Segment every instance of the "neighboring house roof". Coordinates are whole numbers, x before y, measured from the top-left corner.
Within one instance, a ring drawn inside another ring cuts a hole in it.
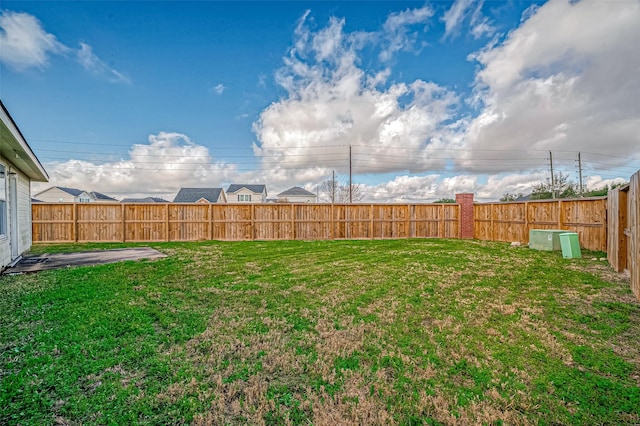
[[[173,201],[175,203],[179,203],[183,202],[187,203],[192,202],[196,202],[201,199],[204,199],[212,203],[216,203],[221,195],[222,188],[181,188],[175,197]]]
[[[95,199],[99,201],[101,200],[106,201],[118,201],[114,198],[101,193],[94,191],[88,193]]]
[[[527,195],[521,196],[516,199],[515,201],[527,201],[531,200],[531,195],[533,194],[529,194]]]
[[[71,188],[55,186],[54,188],[57,188],[75,197],[78,196],[84,192],[86,192],[85,191],[73,188]],[[41,191],[44,192],[46,191]]]
[[[34,202],[36,203],[40,203],[43,201],[33,198],[31,198],[31,202],[34,203]]]
[[[31,149],[17,125],[9,113],[1,99],[0,102],[0,139],[3,141],[0,144],[0,155],[10,160],[13,165],[29,177],[32,181],[41,182],[47,182],[49,177],[42,165]]]
[[[257,184],[231,184],[227,190],[227,193],[234,193],[242,189],[243,188],[245,188],[254,193],[266,193],[266,187],[265,185]]]
[[[300,187],[293,187],[283,192],[278,194],[278,197],[297,196],[311,197],[315,197],[317,195]]]
[[[120,203],[168,203],[169,201],[162,198],[152,197],[147,197],[143,198],[126,198],[121,200]]]

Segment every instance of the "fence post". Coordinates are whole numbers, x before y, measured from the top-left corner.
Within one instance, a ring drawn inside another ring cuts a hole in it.
[[[295,240],[296,240],[296,233],[295,214],[295,205],[293,202],[291,205],[291,215],[292,239]]]
[[[208,203],[208,239],[209,241],[213,240],[213,213],[212,215],[213,208],[212,203]]]
[[[524,205],[525,207],[525,234],[527,238],[527,242],[529,241],[528,238],[530,230],[529,217],[529,202],[527,201],[526,200]]]
[[[167,242],[169,242],[170,238],[170,220],[169,218],[170,214],[169,207],[169,203],[167,203],[165,207],[165,233],[166,231],[165,240]]]
[[[339,224],[344,223],[344,237],[345,239],[349,239],[349,231],[350,233],[349,224],[349,220],[350,218],[349,213],[349,209],[348,205],[344,204],[340,205],[344,208],[344,219],[339,219],[338,222]],[[340,217],[339,214],[338,217]]]
[[[494,221],[495,213],[495,207],[496,207],[494,203],[490,203],[490,219],[491,237],[491,241],[495,241],[495,225]]]
[[[255,218],[255,204],[251,204],[250,214],[251,222],[250,221],[251,227],[251,240],[255,240],[256,233]]]
[[[630,274],[630,280],[631,288],[637,299],[640,300],[640,235],[639,237],[640,229],[640,172],[636,172],[630,179],[627,203],[627,224],[626,228],[629,230],[628,240],[630,244],[627,249],[631,251],[629,258],[630,262],[628,267]]]
[[[410,216],[409,221],[410,225],[409,232],[409,238],[415,238],[416,233],[415,226],[416,228],[415,209],[415,205],[409,205],[409,212]]]
[[[125,203],[122,203],[121,205],[122,207],[121,214],[122,218],[121,221],[122,237],[122,242],[125,242],[126,240],[126,226],[125,213],[126,215]]]
[[[405,234],[404,238],[410,238],[411,236],[410,226],[411,222],[410,217],[410,206],[408,205],[404,207],[405,211]]]
[[[473,193],[463,193],[461,194],[456,194],[456,202],[459,206],[460,223],[459,228],[459,238],[466,239],[474,239],[474,203],[473,199],[474,195]]]
[[[563,225],[564,225],[563,210],[563,204],[562,200],[558,200],[558,229],[562,229]]]
[[[333,240],[335,239],[334,222],[334,205],[332,202],[330,209],[330,216],[331,214],[330,221],[330,227],[331,225],[330,232],[330,239]]]
[[[374,206],[372,203],[370,206],[370,210],[369,214],[370,218],[370,239],[374,239]]]
[[[73,226],[73,233],[72,231],[73,237],[73,241],[76,242],[78,241],[78,204],[74,203],[72,207],[73,211],[72,210]]]

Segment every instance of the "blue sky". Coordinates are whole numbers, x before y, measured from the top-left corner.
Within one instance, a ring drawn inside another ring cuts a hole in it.
[[[157,195],[171,198],[180,187],[225,187],[232,183],[266,183],[271,197],[293,185],[313,190],[335,170],[345,180],[348,167],[348,146],[352,145],[354,174],[366,201],[429,201],[461,192],[476,192],[478,199],[496,199],[506,192],[529,192],[532,185],[549,178],[548,150],[554,151],[555,167],[576,179],[576,156],[582,151],[586,181],[592,187],[629,177],[640,165],[640,58],[635,45],[640,37],[640,2],[555,1],[547,2],[484,2],[461,0],[446,2],[3,2],[0,23],[0,96],[52,178],[50,184],[95,190],[119,197]]]

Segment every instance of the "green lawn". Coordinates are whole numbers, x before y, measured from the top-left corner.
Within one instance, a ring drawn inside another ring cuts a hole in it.
[[[559,253],[538,252],[501,243],[453,240],[390,240],[386,241],[157,243],[150,245],[169,255],[166,259],[61,270],[0,278],[0,424],[331,424],[640,424],[640,307],[625,280],[614,274],[599,254],[587,253],[584,259],[564,260]],[[34,252],[51,252],[123,245],[34,246]]]

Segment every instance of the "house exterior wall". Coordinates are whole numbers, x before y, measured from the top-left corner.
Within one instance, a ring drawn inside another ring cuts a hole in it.
[[[0,269],[4,268],[7,265],[11,262],[10,237],[8,231],[1,235],[0,236]],[[5,201],[7,205],[5,214],[8,216],[9,187],[8,181],[5,174],[5,179],[0,180],[5,186],[4,187]],[[4,165],[6,172],[9,168],[9,163],[0,155],[0,165]],[[8,217],[6,219],[6,227],[8,230],[9,222]]]
[[[6,231],[4,235],[0,236],[0,270],[12,262],[11,245],[11,232],[16,232],[17,250],[18,255],[22,254],[30,249],[32,241],[31,226],[31,202],[30,179],[23,173],[14,167],[4,158],[0,156],[0,162],[5,168],[6,173],[4,179],[6,199]],[[17,196],[16,195],[17,205],[12,205],[11,187],[10,182],[9,172],[15,173]],[[12,229],[12,215],[17,215],[17,229]]]
[[[22,135],[15,122],[0,99],[0,160],[3,172],[0,181],[2,200],[0,204],[0,210],[4,219],[0,240],[0,269],[4,268],[26,251],[30,249],[32,241],[31,226],[31,197],[30,182],[48,182],[48,175]]]
[[[266,193],[255,193],[251,191],[246,188],[243,188],[234,193],[227,193],[227,199],[229,203],[241,203],[245,202],[258,203],[264,203],[266,200]],[[251,201],[240,201],[240,195],[251,195]]]
[[[20,173],[18,176],[17,186],[18,192],[18,222],[19,230],[18,247],[21,254],[29,250],[32,244],[32,217],[30,181],[27,176]]]
[[[84,191],[80,194],[78,196],[74,196],[56,187],[53,187],[39,193],[35,196],[39,201],[46,202],[99,202],[118,203],[118,200],[98,199],[95,198],[90,194]]]
[[[36,198],[41,201],[46,202],[76,202],[77,200],[71,195],[55,187],[53,187],[38,194],[37,194]]]

